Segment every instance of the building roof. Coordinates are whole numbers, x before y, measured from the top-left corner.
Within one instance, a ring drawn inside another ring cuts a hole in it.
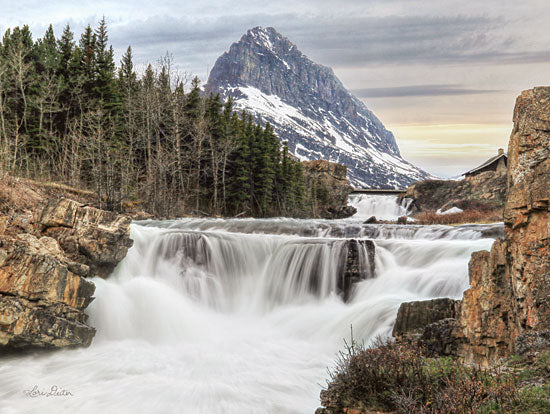
[[[479,166],[475,168],[464,173],[464,175],[473,173],[484,168],[489,165],[493,163],[498,161],[499,159],[503,157],[507,160],[507,154],[503,153],[492,157]]]

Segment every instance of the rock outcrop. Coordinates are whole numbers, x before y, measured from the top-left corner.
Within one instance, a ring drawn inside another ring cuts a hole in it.
[[[458,327],[458,323],[457,319],[460,313],[461,301],[445,298],[441,298],[430,300],[401,303],[392,334],[397,342],[410,342],[415,343],[423,347],[428,355],[435,356],[444,356],[456,354],[458,348],[459,342],[456,336],[456,331]]]
[[[451,180],[431,180],[421,181],[408,187],[406,192],[399,197],[399,203],[405,198],[413,200],[410,207],[414,211],[434,211],[438,210],[445,211],[453,207],[463,210],[488,210],[503,209],[506,196],[506,188],[507,178],[506,174],[500,171],[488,171],[466,179],[457,181]]]
[[[375,273],[375,243],[371,240],[358,240],[352,239],[347,242],[347,253],[344,270],[342,276],[339,280],[337,286],[343,297],[344,301],[348,301],[352,295],[354,284],[366,279],[374,277]]]
[[[349,184],[346,175],[347,168],[343,165],[322,160],[302,162],[304,169],[307,189],[315,189],[312,192],[316,198],[314,205],[316,205],[313,215],[324,218],[336,219],[348,217],[356,213],[356,209],[348,205],[348,196],[353,189]]]
[[[89,346],[96,330],[87,325],[87,315],[83,312],[92,300],[95,287],[86,277],[107,276],[125,255],[132,242],[129,237],[130,218],[83,205],[68,199],[40,201],[34,215],[25,213],[3,216],[0,238],[0,348],[27,348],[32,347],[55,348],[71,346]],[[26,217],[25,226],[21,226],[19,217]]]
[[[508,147],[508,194],[504,211],[506,240],[495,242],[490,252],[479,252],[473,255],[470,264],[470,289],[465,292],[460,319],[461,331],[465,343],[458,352],[466,361],[487,364],[514,351],[518,337],[535,332],[542,333],[550,330],[550,87],[540,87],[525,91],[517,98],[514,114],[514,126]]]
[[[496,241],[490,251],[481,251],[473,253],[469,264],[470,288],[464,292],[460,317],[460,328],[455,334],[462,342],[459,352],[467,362],[486,363],[509,355],[514,349],[514,338],[518,335],[519,329],[514,319],[514,303],[516,299],[507,268],[506,250],[507,246],[506,241]]]
[[[85,267],[81,267],[81,276],[87,276],[91,274],[106,277],[112,272],[114,268],[125,256],[132,243],[128,236],[129,226],[131,222],[130,218],[111,211],[107,211],[81,205],[75,201],[67,199],[63,199],[58,202],[52,201],[42,205],[37,210],[36,219],[39,233],[56,238],[66,255],[76,262],[82,263],[88,267],[89,271]]]
[[[448,318],[456,318],[460,308],[460,301],[446,298],[440,298],[431,300],[421,301],[405,302],[400,305],[392,334],[397,340],[402,341],[412,340],[420,338],[424,332],[425,327],[430,324],[435,323]]]
[[[473,252],[469,265],[470,288],[464,292],[457,316],[418,328],[417,335],[421,335],[422,341],[430,340],[433,347],[440,349],[451,349],[453,354],[461,356],[465,362],[488,365],[515,352],[527,354],[550,348],[550,86],[524,91],[517,100],[514,115],[514,126],[508,147],[507,197],[504,208],[505,238],[495,241],[490,251]]]

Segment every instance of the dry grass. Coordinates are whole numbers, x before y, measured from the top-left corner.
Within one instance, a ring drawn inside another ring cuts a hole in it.
[[[458,213],[440,215],[433,211],[420,212],[415,217],[416,223],[425,225],[438,224],[448,225],[472,223],[491,223],[503,221],[503,213],[501,209],[494,209],[492,210],[468,210]]]
[[[0,213],[7,214],[11,212],[16,212],[33,211],[36,207],[38,203],[48,198],[60,198],[64,197],[73,199],[84,204],[88,204],[93,205],[97,204],[97,198],[93,192],[72,187],[62,183],[50,182],[46,182],[11,176],[4,173],[0,172]]]
[[[0,173],[0,213],[8,214],[10,211],[21,212],[29,209],[33,209],[43,198],[43,195],[31,188],[27,185],[22,183],[19,179]]]

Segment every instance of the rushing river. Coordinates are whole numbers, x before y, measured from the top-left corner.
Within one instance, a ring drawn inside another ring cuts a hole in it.
[[[277,219],[190,219],[132,224],[131,231],[134,245],[109,280],[94,279],[97,288],[94,300],[88,310],[91,325],[98,329],[90,348],[6,357],[0,360],[0,413],[159,413],[312,414],[319,403],[319,394],[335,356],[353,327],[354,337],[368,342],[378,334],[389,336],[400,302],[438,297],[459,298],[468,286],[467,266],[471,252],[489,248],[501,225],[431,226],[363,225],[364,218],[373,214],[364,206],[369,202],[362,196],[359,217],[338,221]],[[375,276],[358,284],[349,302],[345,304],[335,293],[335,280],[342,267],[343,250],[349,238],[375,240]],[[73,396],[29,398],[22,392],[36,385],[41,389],[61,387],[71,392]]]

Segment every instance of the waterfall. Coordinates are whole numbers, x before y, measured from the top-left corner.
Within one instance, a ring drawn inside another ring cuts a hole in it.
[[[398,197],[394,195],[362,194],[351,194],[349,197],[349,203],[357,209],[357,213],[353,217],[357,219],[367,219],[374,216],[379,220],[397,220],[399,217],[408,215],[408,210],[412,201],[411,199],[404,199],[402,203],[398,203]]]
[[[133,413],[312,413],[319,404],[319,392],[330,366],[353,325],[355,338],[369,342],[377,335],[389,335],[400,303],[437,297],[459,298],[468,286],[467,266],[471,252],[488,248],[503,225],[428,226],[363,225],[361,218],[337,221],[280,219],[189,219],[132,223],[131,232],[134,245],[109,279],[93,279],[96,286],[96,298],[89,307],[90,324],[98,329],[90,348],[59,351],[34,355],[5,357],[0,366],[0,399],[3,413],[28,412],[38,409],[44,413],[73,412],[85,413],[110,412]],[[358,271],[364,274],[345,302],[339,288],[351,245],[358,256]],[[36,385],[46,390],[54,385],[71,391],[72,397],[31,399],[21,392]],[[372,240],[375,247],[374,258],[370,258],[366,240]]]

